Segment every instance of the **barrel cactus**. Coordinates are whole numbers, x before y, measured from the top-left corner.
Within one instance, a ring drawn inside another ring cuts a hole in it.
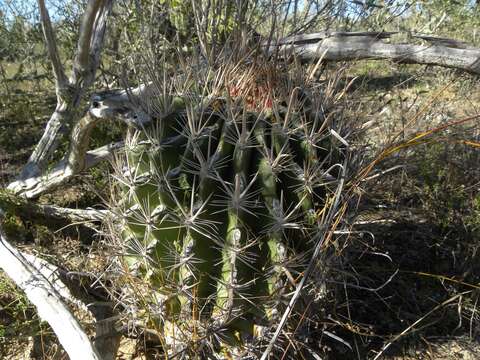
[[[266,340],[276,325],[296,284],[304,271],[320,233],[325,231],[323,223],[332,201],[344,155],[342,138],[331,136],[332,119],[327,113],[334,95],[326,95],[326,89],[308,82],[297,73],[293,76],[253,65],[241,71],[235,66],[235,77],[223,76],[208,96],[172,96],[162,90],[150,96],[144,111],[151,115],[152,121],[140,129],[130,129],[126,141],[126,152],[118,159],[113,211],[118,215],[114,222],[115,235],[123,249],[120,260],[126,278],[122,304],[131,303],[135,318],[159,337],[163,350],[168,354],[214,354],[221,358],[240,357],[260,350],[254,345]]]

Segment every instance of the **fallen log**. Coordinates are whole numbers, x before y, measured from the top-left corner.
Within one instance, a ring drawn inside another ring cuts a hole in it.
[[[323,32],[281,39],[278,43],[270,47],[270,52],[277,51],[284,56],[294,55],[303,61],[313,61],[322,58],[323,61],[352,61],[369,59],[374,60],[389,60],[399,63],[421,64],[438,66],[463,70],[475,74],[480,74],[480,49],[471,47],[459,41],[451,39],[422,35],[414,35],[414,37],[427,41],[429,45],[401,44],[389,43],[384,40],[389,38],[396,33],[373,32],[355,32],[351,33],[339,32],[327,34]]]

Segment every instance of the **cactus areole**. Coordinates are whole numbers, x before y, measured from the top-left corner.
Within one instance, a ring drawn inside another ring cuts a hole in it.
[[[308,260],[335,186],[336,165],[342,156],[342,149],[334,145],[325,125],[325,114],[305,95],[293,90],[284,101],[268,99],[268,106],[252,107],[252,99],[223,98],[196,100],[171,97],[169,109],[142,130],[130,129],[126,144],[126,150],[117,174],[119,199],[115,208],[118,214],[117,226],[124,249],[122,260],[124,269],[143,285],[133,292],[144,311],[135,313],[137,317],[144,316],[147,326],[158,331],[164,350],[170,354],[180,351],[194,351],[198,354],[207,350],[230,356],[245,353],[275,325]],[[267,97],[260,97],[263,106]]]

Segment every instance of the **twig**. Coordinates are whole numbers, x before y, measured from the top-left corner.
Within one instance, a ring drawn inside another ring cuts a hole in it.
[[[380,171],[379,172],[368,177],[364,179],[362,179],[362,182],[372,180],[379,177],[396,170],[405,168],[405,166],[403,165],[397,165],[388,169]]]
[[[74,223],[84,224],[94,222],[102,222],[105,218],[111,214],[109,210],[87,209],[82,209],[66,208],[53,205],[45,205],[32,202],[9,191],[0,189],[0,207],[8,212],[19,216],[22,218],[48,225],[62,225]]]

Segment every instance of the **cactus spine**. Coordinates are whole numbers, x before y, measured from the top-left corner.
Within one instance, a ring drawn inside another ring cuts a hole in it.
[[[205,340],[220,353],[226,349],[223,343],[242,352],[262,327],[272,326],[282,310],[286,294],[292,290],[312,247],[311,240],[318,234],[332,180],[329,170],[333,165],[333,159],[341,157],[341,152],[331,144],[316,107],[293,90],[285,103],[268,96],[270,108],[263,108],[266,102],[262,99],[260,107],[245,106],[241,101],[223,100],[200,101],[176,99],[173,110],[160,116],[144,129],[130,131],[125,159],[117,176],[121,194],[118,228],[126,253],[123,258],[129,271],[149,285],[150,293],[142,295],[157,302],[161,310],[151,316],[165,338],[167,352],[173,353],[180,348],[206,352]]]

